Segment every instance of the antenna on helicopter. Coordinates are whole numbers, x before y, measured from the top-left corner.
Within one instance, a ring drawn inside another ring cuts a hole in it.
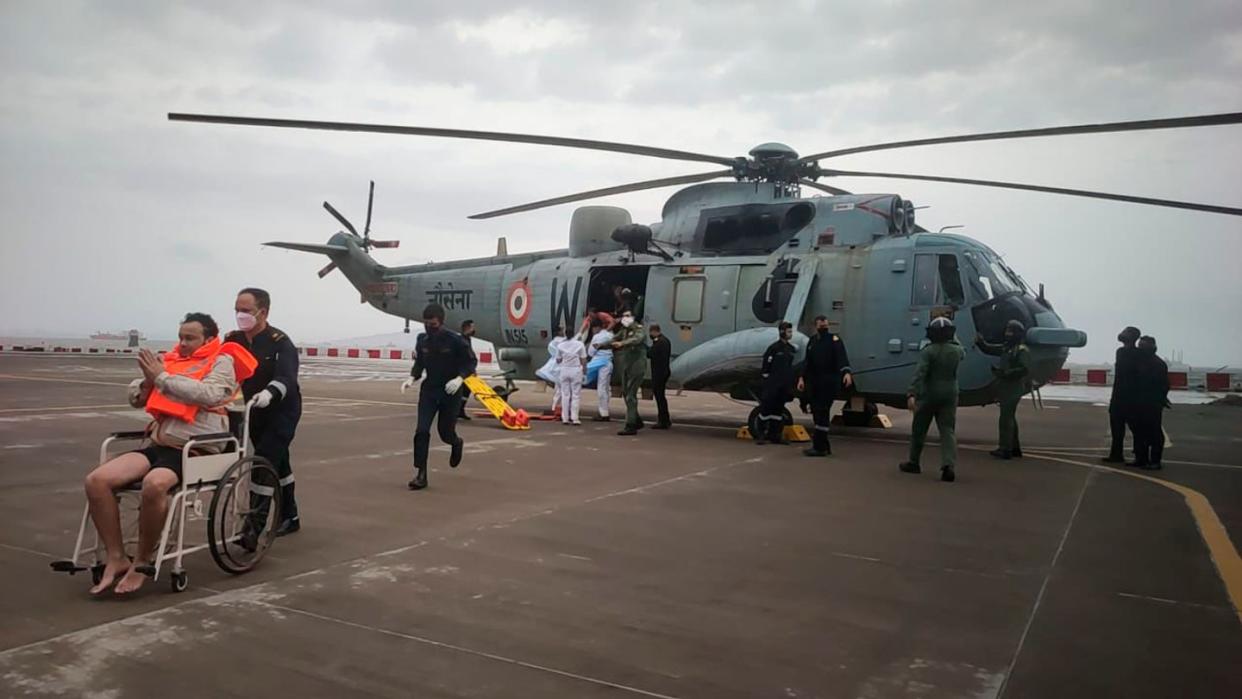
[[[375,184],[374,181],[370,181],[366,217],[363,234],[360,236],[353,224],[327,201],[323,201],[323,207],[335,218],[356,238],[360,239],[359,245],[364,252],[369,252],[371,248],[399,248],[399,240],[372,240],[369,235],[371,225]],[[338,267],[336,262],[331,262],[317,273],[321,279]]]
[[[966,227],[962,224],[956,224],[954,225],[950,225],[941,227],[938,231],[939,234],[947,230],[952,229],[958,229]]]

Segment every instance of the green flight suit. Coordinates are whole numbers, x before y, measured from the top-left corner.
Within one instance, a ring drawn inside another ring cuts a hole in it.
[[[1030,373],[1030,350],[1023,342],[1013,346],[997,345],[980,341],[976,343],[984,353],[1000,357],[998,365],[991,370],[995,377],[1000,408],[998,427],[998,449],[1010,453],[1021,453],[1018,425],[1016,418],[1016,412],[1022,398],[1030,389],[1029,377]]]
[[[644,424],[638,412],[638,393],[647,370],[647,362],[644,327],[636,322],[627,328],[619,324],[614,331],[614,342],[619,345],[614,351],[614,365],[620,373],[626,412],[625,430],[636,430]]]
[[[915,401],[909,459],[911,464],[919,464],[921,454],[931,422],[935,420],[940,437],[942,466],[954,467],[956,463],[956,446],[955,427],[958,398],[957,368],[964,357],[965,352],[957,339],[946,342],[930,343],[921,350],[918,363],[908,393]]]

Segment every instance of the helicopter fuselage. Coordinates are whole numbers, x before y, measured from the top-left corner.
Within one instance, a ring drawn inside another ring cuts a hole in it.
[[[997,400],[991,368],[997,361],[972,346],[976,334],[998,343],[1007,320],[1020,320],[1028,329],[1033,385],[1047,383],[1064,364],[1070,347],[1085,346],[1086,334],[1066,328],[1047,300],[1033,292],[988,246],[964,236],[928,233],[914,225],[911,205],[892,194],[789,198],[773,187],[751,183],[718,183],[691,186],[668,200],[661,223],[651,225],[653,248],[639,251],[608,237],[617,226],[630,223],[628,213],[612,207],[584,207],[576,211],[568,249],[395,268],[381,267],[362,251],[352,235],[338,233],[320,252],[328,253],[371,305],[386,313],[417,320],[428,302],[443,305],[450,327],[471,318],[479,336],[496,344],[501,364],[530,379],[548,356],[547,347],[559,326],[576,332],[587,309],[614,311],[616,289],[629,289],[645,324],[659,324],[673,346],[672,381],[689,390],[726,392],[740,399],[756,395],[762,351],[776,339],[775,324],[784,319],[796,325],[799,350],[821,314],[846,344],[858,394],[875,403],[903,405],[929,320],[941,314],[953,317],[967,354],[959,370],[960,404],[981,405]]]

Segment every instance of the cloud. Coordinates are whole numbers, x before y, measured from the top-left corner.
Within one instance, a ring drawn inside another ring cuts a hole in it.
[[[0,6],[0,204],[6,212],[6,249],[0,276],[0,323],[83,332],[102,327],[170,328],[191,307],[227,317],[235,289],[258,282],[277,294],[276,323],[299,339],[355,336],[395,329],[401,322],[360,306],[341,274],[317,280],[315,257],[258,247],[266,240],[324,241],[340,226],[320,208],[326,198],[358,223],[364,217],[367,180],[377,180],[374,232],[403,240],[401,250],[378,252],[387,264],[489,255],[502,235],[513,251],[564,247],[571,206],[479,223],[469,213],[595,187],[698,171],[696,164],[526,145],[168,123],[167,111],[197,111],[547,133],[666,146],[731,156],[773,139],[803,151],[950,133],[1238,110],[1242,105],[1242,9],[1234,2],[1203,0],[1191,10],[1162,2],[849,2],[415,2],[388,0],[347,4],[324,1],[261,3],[6,3]],[[1002,251],[1031,282],[1045,281],[1060,313],[1096,338],[1079,358],[1108,359],[1116,326],[1135,322],[1202,363],[1242,363],[1242,325],[1200,321],[1235,316],[1242,285],[1225,267],[1242,252],[1242,225],[1229,217],[930,183],[851,179],[837,183],[861,191],[895,191],[932,207],[919,213],[928,226],[967,224],[965,232]],[[825,163],[840,167],[996,178],[1238,205],[1236,182],[1242,181],[1242,144],[1237,126],[1209,129],[911,149],[854,156]],[[655,221],[671,189],[608,198],[644,221]],[[50,302],[37,309],[19,301],[29,288],[47,289]],[[41,263],[54,258],[55,284]]]

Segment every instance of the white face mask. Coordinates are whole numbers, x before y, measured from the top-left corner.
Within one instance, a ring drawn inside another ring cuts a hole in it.
[[[627,316],[621,318],[621,324],[625,327],[631,327],[635,322],[633,317]]]
[[[242,312],[238,312],[236,315],[236,323],[238,328],[244,332],[251,330],[257,325],[257,317],[251,314]]]

